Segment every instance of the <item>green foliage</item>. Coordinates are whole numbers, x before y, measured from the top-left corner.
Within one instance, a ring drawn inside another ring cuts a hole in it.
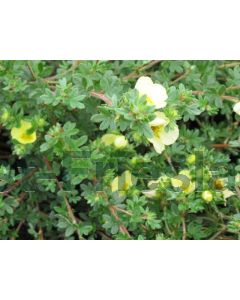
[[[234,103],[238,102],[240,86],[240,63],[223,61],[159,61],[155,63],[148,61],[0,61],[0,239],[137,239],[240,239],[240,195],[239,124],[240,118],[233,110]],[[166,132],[170,132],[177,123],[180,135],[172,145],[166,144],[163,153],[156,152],[151,141],[155,133],[150,123],[155,119],[156,108],[148,103],[148,95],[142,95],[134,88],[137,80],[140,76],[149,76],[153,81],[164,86],[168,96],[167,105],[158,110],[167,118]],[[21,120],[26,120],[33,125],[23,138],[36,132],[36,141],[23,143],[12,137],[12,129],[21,127]],[[192,192],[174,185],[173,180],[184,170],[188,172],[190,181],[196,186]],[[117,176],[121,175],[128,170],[136,180],[122,184],[122,191],[114,191],[112,185]],[[124,147],[104,143],[102,137],[106,134],[123,135],[128,141]],[[202,191],[208,191],[212,197],[204,199]],[[190,155],[195,155],[196,161],[188,159]],[[154,188],[149,183],[154,180]],[[149,197],[146,191],[154,195]]]

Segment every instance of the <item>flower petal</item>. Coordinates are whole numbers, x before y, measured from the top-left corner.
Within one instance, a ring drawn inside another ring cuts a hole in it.
[[[115,192],[119,190],[119,177],[117,177],[119,176],[115,177],[111,184],[111,188],[112,192]]]
[[[161,135],[161,140],[164,145],[170,145],[172,144],[178,139],[179,135],[179,130],[177,124],[174,128],[167,131],[165,130],[167,129],[164,129]]]
[[[160,154],[164,151],[165,147],[161,140],[161,139],[154,137],[155,138],[148,139],[150,143],[152,143],[154,148],[156,152]]]
[[[150,122],[149,123],[150,126],[158,126],[167,125],[169,122],[168,118],[166,117],[164,113],[160,112],[156,112],[155,114],[156,118]]]
[[[157,195],[157,191],[155,190],[144,190],[146,191],[142,191],[142,195],[143,194],[148,198],[155,198]]]
[[[153,84],[153,83],[150,77],[145,76],[141,76],[137,81],[135,87],[135,89],[137,89],[140,95],[148,95],[149,90],[149,86],[151,89],[151,87]]]
[[[168,97],[165,87],[160,84],[154,84],[149,88],[147,96],[151,99],[151,101],[155,106],[157,109],[165,107],[167,105],[166,101]]]
[[[233,111],[239,115],[240,115],[240,102],[236,103],[233,107]]]
[[[224,199],[226,199],[230,197],[235,195],[235,193],[228,189],[224,189],[226,190],[223,190],[223,193],[222,191]]]

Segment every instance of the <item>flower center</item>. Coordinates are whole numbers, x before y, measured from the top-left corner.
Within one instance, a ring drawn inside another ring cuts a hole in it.
[[[21,135],[21,139],[26,141],[30,141],[28,142],[32,141],[33,138],[32,135],[31,135],[24,133],[22,134]]]
[[[164,125],[160,125],[156,126],[151,126],[151,128],[154,134],[154,136],[159,137],[160,137],[161,134],[164,128]]]
[[[147,97],[147,98],[148,99],[146,99],[149,104],[154,105],[154,101],[152,100],[153,99],[148,96]]]

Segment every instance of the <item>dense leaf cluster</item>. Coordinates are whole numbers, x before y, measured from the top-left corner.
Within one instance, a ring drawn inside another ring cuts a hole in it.
[[[234,103],[240,101],[240,63],[224,61],[0,61],[0,239],[238,239],[240,235],[240,193],[239,126],[240,118],[233,110]],[[180,133],[176,142],[166,147],[162,154],[157,153],[149,141],[154,133],[149,123],[154,120],[155,108],[147,104],[146,95],[141,95],[134,89],[137,79],[142,76],[149,76],[156,83],[163,84],[168,94],[167,106],[162,110],[169,121],[167,130],[177,123]],[[20,126],[22,119],[32,123],[29,133],[36,132],[37,138],[34,143],[22,144],[11,136],[11,129]],[[113,192],[112,185],[114,179],[129,170],[134,179],[131,185],[122,192]],[[124,136],[128,144],[122,148],[103,142],[102,137],[107,133]],[[191,192],[174,185],[173,179],[178,179],[182,171],[196,188]],[[154,193],[154,197],[148,197],[148,190]],[[151,187],[151,181],[156,183]]]

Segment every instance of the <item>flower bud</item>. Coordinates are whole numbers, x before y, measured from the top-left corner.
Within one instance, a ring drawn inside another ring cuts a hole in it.
[[[138,133],[134,133],[133,136],[134,141],[138,143],[140,143],[142,140],[142,136]]]
[[[114,142],[114,146],[118,149],[122,149],[126,147],[128,143],[128,142],[124,136],[120,136],[116,137],[116,138]]]
[[[192,155],[187,156],[186,160],[188,164],[194,164],[196,160],[196,155],[194,154],[190,154]]]
[[[5,123],[6,122],[7,122],[10,116],[9,112],[5,110],[2,114],[1,117],[1,121]]]
[[[38,126],[40,127],[44,127],[46,123],[44,119],[43,118],[39,118],[37,121]]]
[[[207,190],[202,193],[202,198],[204,201],[208,203],[212,201],[213,199],[213,194],[209,191]]]
[[[214,182],[214,184],[215,188],[219,190],[223,189],[225,185],[224,180],[223,178],[217,178]]]

